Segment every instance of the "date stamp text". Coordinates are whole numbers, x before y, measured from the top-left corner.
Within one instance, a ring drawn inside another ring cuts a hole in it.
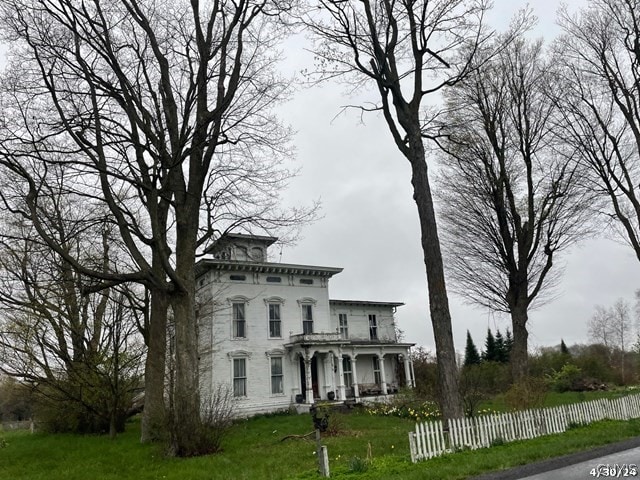
[[[590,476],[597,478],[618,478],[637,477],[639,473],[638,465],[634,464],[599,464],[590,470]]]

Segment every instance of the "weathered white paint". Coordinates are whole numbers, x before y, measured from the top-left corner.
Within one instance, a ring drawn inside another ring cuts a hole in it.
[[[233,388],[233,359],[244,358],[246,363],[246,395],[237,398],[237,410],[240,416],[288,408],[296,399],[296,395],[303,395],[306,403],[311,404],[318,398],[326,400],[332,391],[337,399],[344,400],[348,389],[353,392],[357,402],[363,393],[379,394],[400,387],[396,366],[400,355],[408,359],[410,344],[397,342],[394,318],[395,309],[402,303],[391,303],[329,299],[329,278],[341,272],[340,268],[297,265],[268,262],[268,247],[276,240],[271,237],[229,235],[206,251],[213,256],[199,261],[196,267],[198,289],[199,349],[202,396],[205,397],[215,391],[216,384],[224,383]],[[282,393],[271,393],[271,360],[274,356],[282,358],[283,388]],[[244,303],[245,337],[234,338],[233,303]],[[280,336],[270,336],[269,307],[273,303],[280,306]],[[342,364],[343,355],[352,358],[353,385],[345,385]],[[313,333],[304,332],[304,310],[310,304],[313,318]],[[349,336],[340,335],[338,313],[347,314]],[[381,383],[376,389],[373,366],[373,357],[380,357]],[[376,338],[371,339],[370,314],[376,317]],[[411,363],[407,362],[404,370],[411,372]],[[407,385],[412,386],[412,379],[407,375]]]

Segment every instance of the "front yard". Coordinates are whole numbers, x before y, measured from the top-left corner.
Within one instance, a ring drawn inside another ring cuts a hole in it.
[[[182,480],[227,479],[231,480],[319,478],[316,472],[315,442],[313,437],[282,439],[290,435],[301,435],[311,432],[313,428],[310,415],[275,415],[237,422],[224,442],[224,452],[213,456],[185,459],[166,458],[159,447],[139,444],[139,423],[135,421],[129,424],[126,432],[113,441],[101,436],[51,435],[42,433],[30,434],[26,431],[14,432],[0,432],[0,477],[18,480],[60,479],[71,480],[140,480],[153,479]],[[355,479],[461,479],[488,471],[510,467],[640,435],[640,421],[619,422],[607,421],[573,429],[563,434],[497,446],[490,449],[459,452],[416,464],[410,462],[408,432],[415,425],[412,420],[392,416],[370,415],[364,411],[346,415],[334,414],[331,427],[337,435],[324,437],[322,441],[328,448],[332,478]]]

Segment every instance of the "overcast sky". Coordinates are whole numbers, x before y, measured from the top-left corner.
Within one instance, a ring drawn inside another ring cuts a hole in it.
[[[428,309],[425,268],[423,263],[417,214],[412,198],[409,164],[396,149],[382,119],[374,115],[364,117],[364,125],[355,111],[340,115],[340,106],[350,103],[341,86],[329,85],[300,91],[279,113],[297,132],[295,139],[297,154],[294,166],[302,169],[282,198],[290,204],[303,204],[319,198],[322,202],[322,219],[303,229],[301,239],[295,247],[284,247],[281,258],[283,262],[343,267],[344,271],[329,282],[331,298],[381,301],[400,301],[406,304],[398,309],[397,318],[406,340],[433,350],[434,344]],[[587,241],[563,255],[559,263],[564,264],[564,276],[554,301],[530,313],[530,347],[557,345],[562,337],[568,345],[588,341],[586,324],[596,305],[610,306],[619,296],[632,302],[634,290],[640,288],[639,265],[630,248],[606,237]],[[505,329],[511,322],[506,316],[493,316],[489,312],[465,305],[461,298],[450,295],[454,335],[457,350],[463,352],[467,328],[479,347],[483,344],[487,327]],[[540,22],[534,34],[549,40],[559,32],[554,16],[560,2],[549,0],[537,0],[532,7]],[[504,29],[515,12],[527,3],[521,0],[496,0],[489,22],[498,29]],[[293,71],[311,65],[311,56],[301,48],[302,42],[295,40],[285,45],[286,63]],[[571,10],[585,2],[580,0],[568,1]]]
[[[428,310],[425,267],[423,262],[417,213],[412,197],[409,163],[398,152],[381,118],[373,114],[360,121],[359,113],[353,111],[340,115],[340,106],[351,103],[342,86],[328,86],[300,91],[281,114],[296,129],[297,165],[303,169],[285,194],[285,200],[303,202],[307,199],[321,198],[323,218],[302,231],[302,238],[295,247],[284,247],[281,258],[285,262],[343,267],[344,271],[330,281],[330,298],[382,301],[400,301],[406,304],[398,309],[397,319],[408,341],[435,350]],[[630,247],[615,242],[608,237],[587,241],[564,254],[558,263],[564,264],[564,275],[554,302],[529,313],[530,348],[560,344],[561,337],[568,345],[588,341],[586,324],[597,304],[609,306],[620,296],[632,303],[634,290],[640,288],[639,265]],[[467,328],[478,346],[483,345],[487,327],[507,329],[511,319],[465,305],[461,298],[449,294],[456,348],[463,353]],[[551,40],[560,30],[555,24],[555,14],[560,2],[538,0],[532,7],[539,21],[534,34]],[[498,29],[504,29],[515,12],[526,5],[525,1],[496,0],[489,22]],[[286,51],[289,63],[302,65],[309,60],[300,48],[288,44]],[[573,10],[584,2],[574,0],[567,3]]]

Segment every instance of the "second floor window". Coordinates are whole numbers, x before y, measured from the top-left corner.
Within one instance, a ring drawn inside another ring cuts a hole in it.
[[[232,303],[233,331],[233,338],[246,338],[246,331],[245,308],[245,303]]]
[[[369,314],[368,319],[369,317],[369,325],[370,339],[373,340],[378,340],[378,332],[377,319],[375,314]]]
[[[313,308],[311,304],[302,304],[303,330],[303,334],[313,334]]]
[[[348,339],[348,325],[347,314],[345,313],[340,313],[339,316],[339,331],[341,338],[346,339]]]
[[[268,303],[269,321],[269,337],[274,338],[281,338],[281,305],[276,303]]]

